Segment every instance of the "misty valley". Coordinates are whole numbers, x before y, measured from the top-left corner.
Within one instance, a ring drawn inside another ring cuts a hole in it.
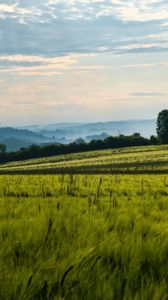
[[[0,127],[0,143],[5,144],[7,151],[16,151],[23,147],[27,147],[33,144],[41,145],[54,144],[68,144],[75,141],[80,143],[80,139],[82,139],[89,143],[92,140],[103,140],[109,136],[116,136],[121,134],[126,135],[130,135],[136,132],[140,133],[143,137],[149,137],[156,134],[155,126],[156,120],[137,120],[133,121],[121,121],[89,123],[59,123],[47,125],[16,127]]]

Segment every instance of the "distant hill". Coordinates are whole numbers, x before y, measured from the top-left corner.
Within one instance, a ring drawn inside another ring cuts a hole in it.
[[[87,141],[85,142],[90,142],[92,140],[102,140],[106,139],[109,135],[107,133],[103,132],[103,133],[98,135],[94,135],[86,136],[85,140]]]
[[[36,133],[29,130],[23,129],[19,129],[8,127],[4,128],[0,128],[0,143],[2,143],[6,145],[7,149],[7,151],[15,151],[21,148],[22,147],[27,147],[33,144],[40,144],[50,142],[52,142],[51,137],[50,139],[46,137],[39,133]]]
[[[54,143],[67,144],[74,141],[78,140],[80,138],[85,139],[87,142],[93,139],[97,140],[102,138],[102,140],[108,136],[126,135],[130,135],[136,132],[147,138],[151,136],[156,134],[156,120],[132,120],[128,121],[111,121],[107,122],[85,123],[60,123],[45,125],[38,125],[26,126],[18,128],[4,127],[6,128],[0,128],[0,143],[4,143],[7,147],[7,151],[15,151],[23,147],[27,147],[33,144],[41,145]]]
[[[117,121],[102,122],[92,123],[62,123],[40,126],[29,126],[24,128],[30,129],[34,132],[42,134],[45,136],[58,138],[63,137],[69,142],[75,140],[80,137],[85,138],[89,136],[102,135],[102,133],[106,133],[108,135],[114,135],[114,136],[122,134],[126,135],[130,135],[135,132],[139,132],[143,137],[149,137],[156,134],[156,119],[150,120],[139,120]]]

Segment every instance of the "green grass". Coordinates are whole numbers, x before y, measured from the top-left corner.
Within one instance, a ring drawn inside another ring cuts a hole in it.
[[[114,300],[168,300],[168,175],[163,175],[38,175],[32,176],[20,175],[16,176],[4,175],[0,177],[0,300]],[[149,152],[147,148],[141,152],[152,160],[167,157],[167,148],[160,149],[156,148]],[[89,160],[89,154],[93,160],[100,159],[101,152],[68,156],[67,164],[79,159]],[[124,149],[121,155],[123,160],[135,160],[136,154]],[[120,154],[116,151],[102,151],[102,160],[109,157],[119,158]],[[33,161],[38,164],[53,163],[45,160]],[[140,157],[140,149],[137,148],[137,153]],[[26,168],[22,162],[21,167]]]
[[[61,155],[53,157],[37,159],[30,160],[5,164],[0,164],[0,174],[61,174],[59,173],[70,174],[74,173],[81,174],[127,174],[154,173],[159,174],[168,173],[168,145],[163,145],[161,146],[152,146],[125,148],[81,153],[66,155]]]

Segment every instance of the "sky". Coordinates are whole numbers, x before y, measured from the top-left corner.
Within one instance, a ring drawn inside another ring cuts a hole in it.
[[[136,119],[148,119],[155,118],[160,110],[168,108],[168,0],[162,0],[18,0],[0,0],[0,126],[12,126],[34,124],[46,124],[62,122],[89,122]]]

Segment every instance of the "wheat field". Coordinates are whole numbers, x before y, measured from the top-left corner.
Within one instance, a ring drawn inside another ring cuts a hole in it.
[[[168,179],[167,175],[85,175],[62,174],[58,175],[0,175],[0,300],[7,300],[64,300],[74,299],[87,300],[116,300],[121,299],[134,300],[168,300],[168,294]]]

